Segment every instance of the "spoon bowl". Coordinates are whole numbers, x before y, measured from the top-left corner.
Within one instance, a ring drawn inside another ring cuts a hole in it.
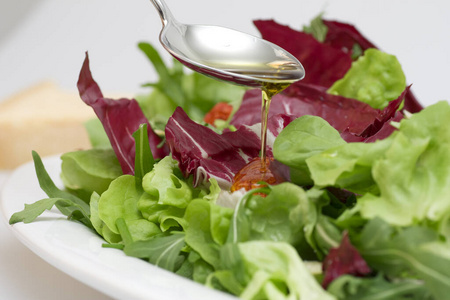
[[[246,86],[259,87],[269,83],[290,83],[303,79],[305,72],[303,66],[295,57],[280,47],[263,39],[238,31],[224,27],[205,25],[188,25],[179,23],[173,16],[163,0],[150,0],[159,12],[163,26],[160,36],[160,41],[165,49],[173,56],[183,64],[195,71],[218,79]]]

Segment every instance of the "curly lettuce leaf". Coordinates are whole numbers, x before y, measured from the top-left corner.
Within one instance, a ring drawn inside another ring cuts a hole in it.
[[[100,197],[98,201],[98,216],[103,221],[110,231],[116,234],[120,233],[116,223],[118,219],[124,219],[127,225],[133,240],[144,240],[161,232],[158,226],[144,218],[141,213],[137,208],[137,203],[142,195],[142,191],[136,188],[135,180],[134,176],[128,175],[122,175],[113,181],[107,191],[104,192]]]
[[[381,109],[387,106],[390,101],[395,99],[406,89],[406,78],[400,64],[395,56],[386,53],[376,49],[371,48],[366,50],[363,56],[359,57],[352,65],[343,78],[335,82],[328,90],[329,93],[359,100],[370,105],[375,108]]]
[[[379,217],[392,224],[407,226],[418,224],[425,224],[448,236],[447,218],[450,213],[449,191],[450,185],[450,156],[448,155],[450,147],[450,132],[447,126],[443,126],[450,117],[450,105],[446,102],[439,102],[401,121],[397,132],[386,139],[369,144],[359,143],[351,143],[336,147],[330,149],[306,159],[309,170],[316,185],[321,186],[334,186],[347,189],[362,195],[353,210],[351,214],[359,213],[363,218],[370,219]]]
[[[214,278],[220,281],[223,286],[234,288],[234,293],[243,299],[286,299],[331,300],[336,298],[324,290],[309,271],[294,248],[287,243],[268,241],[249,241],[251,242],[240,243],[235,247],[229,247],[230,253],[224,253],[224,258],[233,258],[233,269],[219,271],[214,274]]]
[[[440,102],[436,104],[426,108],[420,113],[412,115],[410,119],[401,122],[398,133],[390,139],[391,145],[386,151],[383,157],[374,163],[372,170],[373,177],[380,190],[380,194],[368,194],[359,199],[357,207],[362,215],[367,218],[372,218],[379,216],[391,224],[406,226],[422,222],[434,222],[437,229],[450,212],[450,129],[444,125],[450,119],[450,106],[448,102]]]
[[[173,160],[169,155],[154,165],[153,170],[146,174],[143,179],[142,184],[144,192],[137,204],[138,209],[146,219],[160,226],[162,231],[166,231],[172,228],[184,228],[188,225],[184,217],[185,211],[189,203],[194,199],[201,199],[213,202],[217,199],[220,189],[215,180],[210,180],[208,186],[196,188],[192,187],[192,181],[183,177],[177,165],[177,161]]]

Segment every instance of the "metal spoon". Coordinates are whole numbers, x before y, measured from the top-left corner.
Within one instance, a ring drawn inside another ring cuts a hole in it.
[[[277,45],[245,33],[223,27],[204,25],[188,25],[182,24],[175,20],[169,9],[163,0],[150,0],[159,12],[163,26],[160,36],[160,41],[165,49],[173,56],[182,63],[195,71],[223,80],[246,86],[259,87],[272,83],[290,83],[303,79],[305,72],[303,66],[295,57]]]

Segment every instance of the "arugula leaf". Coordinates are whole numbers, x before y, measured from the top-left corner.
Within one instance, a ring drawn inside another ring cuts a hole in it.
[[[174,68],[173,70],[169,70],[166,66],[164,62],[161,57],[157,51],[151,44],[142,42],[138,44],[138,46],[152,63],[159,76],[159,82],[154,84],[147,84],[148,86],[152,86],[157,88],[163,92],[168,96],[168,100],[175,106],[183,106],[187,103],[181,87],[181,78],[183,74],[182,69],[178,68]],[[174,66],[177,66],[174,59]]]
[[[322,19],[323,15],[323,13],[321,13],[312,20],[309,26],[303,26],[303,32],[311,34],[314,38],[320,42],[324,42],[326,38],[328,30],[328,28],[324,23]]]
[[[163,130],[168,119],[179,105],[189,115],[191,119],[197,122],[202,122],[204,115],[216,104],[220,102],[226,102],[232,104],[236,110],[246,89],[245,87],[232,84],[214,79],[198,73],[194,73],[185,74],[183,65],[173,58],[173,68],[168,68],[154,47],[148,43],[140,43],[139,47],[149,59],[159,76],[159,81],[155,83],[149,83],[144,86],[153,87],[153,91],[148,95],[141,95],[137,97],[140,105],[146,115],[157,128]]]
[[[405,228],[400,228],[389,224],[378,218],[368,222],[361,233],[355,239],[355,244],[360,251],[365,260],[376,269],[391,277],[402,277],[407,276],[411,278],[416,278],[423,281],[429,292],[434,295],[435,299],[445,299],[448,295],[450,288],[450,243],[441,239],[438,233],[432,229],[421,226],[413,226]]]
[[[41,200],[34,204],[29,205],[25,205],[25,209],[23,211],[13,214],[10,219],[10,224],[24,221],[29,222],[35,219],[46,210],[51,208],[54,205],[65,215],[70,219],[79,221],[88,227],[93,228],[90,219],[90,208],[88,204],[81,199],[68,192],[59,189],[54,183],[47,172],[40,157],[34,150],[32,153],[37,177],[41,188],[50,198]]]
[[[124,250],[125,254],[135,257],[148,259],[149,262],[155,265],[170,271],[175,272],[181,265],[182,260],[184,260],[184,256],[180,254],[181,251],[185,245],[184,237],[185,238],[184,233],[178,232],[171,232],[171,235],[161,234],[150,239],[146,240],[129,243],[126,243]]]
[[[9,220],[9,224],[14,224],[19,222],[28,223],[32,222],[46,210],[50,210],[54,206],[56,205],[60,211],[70,219],[79,220],[89,227],[93,226],[85,220],[89,220],[89,212],[87,212],[80,206],[76,204],[72,201],[68,199],[56,198],[48,198],[37,201],[32,204],[25,204],[24,210],[14,213]]]
[[[391,282],[385,279],[381,273],[372,278],[359,278],[348,275],[344,275],[338,278],[329,285],[328,292],[334,295],[341,300],[432,300],[434,299],[430,293],[424,286],[422,282],[415,280],[408,279],[398,280]]]
[[[135,140],[135,172],[136,186],[141,188],[142,184],[142,180],[145,174],[146,174],[152,170],[154,165],[155,161],[152,154],[149,142],[147,130],[147,124],[141,124],[138,130],[132,135]]]

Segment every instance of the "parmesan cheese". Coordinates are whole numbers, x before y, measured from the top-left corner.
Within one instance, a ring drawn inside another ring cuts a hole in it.
[[[91,108],[84,104],[77,93],[62,90],[50,82],[44,82],[23,91],[0,103],[0,169],[11,169],[30,160],[32,150],[37,151],[41,157],[90,147],[88,136],[82,123],[96,116]]]

